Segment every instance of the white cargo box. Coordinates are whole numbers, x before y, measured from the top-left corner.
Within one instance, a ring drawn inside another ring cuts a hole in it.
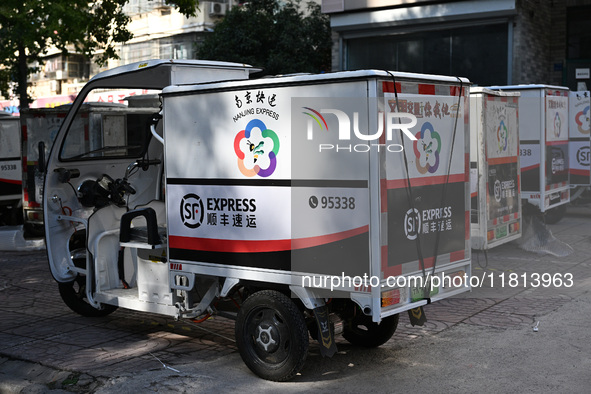
[[[377,71],[359,71],[319,75],[308,75],[166,88],[163,92],[168,250],[172,274],[185,272],[288,285],[313,289],[339,289],[369,310],[374,321],[417,306],[469,290],[465,277],[470,275],[469,103],[467,79]],[[427,291],[403,281],[393,282],[393,278],[404,279],[413,275],[457,278]]]
[[[484,88],[472,87],[470,91],[470,115],[471,147],[470,152],[471,172],[471,228],[473,249],[486,250],[521,237],[521,200],[519,183],[520,169],[519,163],[518,92],[499,92]]]
[[[570,202],[569,181],[569,161],[568,157],[569,143],[569,89],[564,87],[545,85],[515,85],[490,87],[495,90],[520,92],[519,109],[519,122],[521,185],[522,198],[539,208],[542,212]]]
[[[579,91],[577,92],[570,92],[569,101],[569,155],[570,163],[569,167],[570,175],[570,186],[589,186],[591,183],[591,170],[590,131],[591,127],[590,122],[590,108],[591,100],[589,91]]]
[[[25,223],[43,224],[43,216],[41,207],[43,194],[43,188],[44,176],[39,170],[39,143],[43,142],[45,150],[41,153],[47,158],[53,144],[55,138],[70,106],[68,105],[54,108],[39,108],[23,109],[20,114],[23,139],[22,164],[22,168],[24,168],[22,189],[23,197],[23,206],[25,219]]]
[[[21,139],[20,122],[18,117],[8,116],[0,116],[0,202],[17,201],[21,199],[22,170],[21,159]]]

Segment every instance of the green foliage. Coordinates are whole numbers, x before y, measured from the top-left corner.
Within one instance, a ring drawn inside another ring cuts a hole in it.
[[[320,6],[314,2],[307,3],[307,13],[302,9],[300,0],[290,0],[280,7],[278,0],[251,0],[245,6],[232,8],[215,27],[214,32],[207,37],[199,50],[199,58],[206,59],[240,62],[264,68],[265,74],[281,74],[301,72],[310,72],[315,73],[330,70],[331,56],[331,35],[328,17],[320,12]]]
[[[29,99],[26,92],[26,83],[28,75],[34,70],[28,66],[36,62],[43,65],[43,58],[53,46],[66,54],[68,47],[74,47],[76,52],[83,54],[102,65],[110,58],[118,58],[114,46],[132,39],[132,34],[126,27],[130,19],[123,12],[122,8],[129,0],[0,0],[0,92],[6,97],[10,81],[16,83],[22,107],[28,107]],[[198,0],[166,0],[167,4],[175,5],[184,15],[196,15]]]

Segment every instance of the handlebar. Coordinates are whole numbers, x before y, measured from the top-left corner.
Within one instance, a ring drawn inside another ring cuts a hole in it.
[[[123,178],[114,180],[109,175],[104,174],[95,181],[86,181],[82,183],[79,188],[79,199],[83,206],[100,208],[111,202],[119,206],[125,205],[125,194],[131,195],[136,194],[136,190],[132,187],[128,181],[131,172],[136,168],[142,168],[145,172],[151,165],[158,165],[163,162],[159,159],[139,159],[128,165]],[[58,176],[66,182],[73,176],[64,169],[59,169]],[[75,176],[79,176],[79,171],[75,170],[78,172]]]
[[[150,160],[142,159],[138,159],[127,167],[123,180],[127,181],[129,177],[132,170],[139,167],[140,168],[145,171],[147,170],[149,166],[153,165],[157,165],[161,164],[161,160],[157,159]]]
[[[157,132],[156,131],[156,127],[157,123],[163,118],[162,111],[157,114],[154,114],[150,124],[150,131],[154,138],[159,141],[162,145],[164,145],[164,141],[163,137],[159,136]]]

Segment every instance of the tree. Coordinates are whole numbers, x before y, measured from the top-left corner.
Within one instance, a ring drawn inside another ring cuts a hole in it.
[[[116,44],[125,42],[133,37],[126,27],[130,19],[123,13],[122,8],[129,0],[0,0],[0,91],[5,97],[9,93],[10,83],[14,81],[21,108],[27,108],[30,100],[27,93],[27,81],[29,74],[37,70],[30,65],[36,62],[42,66],[44,56],[50,48],[56,48],[67,54],[67,47],[74,47],[76,52],[81,53],[90,58],[99,53],[93,60],[101,65],[111,58],[118,58],[115,49]],[[186,16],[195,15],[199,0],[165,0],[166,3],[176,6]]]
[[[328,16],[321,13],[319,4],[311,2],[307,3],[307,14],[301,9],[301,0],[289,0],[282,6],[275,0],[252,0],[240,7],[233,7],[215,27],[213,32],[205,39],[198,52],[200,58],[205,59],[231,61],[245,63],[264,68],[264,74],[281,74],[301,72],[309,72],[316,73],[331,70],[331,34]]]

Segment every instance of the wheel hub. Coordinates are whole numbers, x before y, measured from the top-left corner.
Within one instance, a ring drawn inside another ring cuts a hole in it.
[[[267,352],[271,352],[277,349],[278,342],[273,339],[273,333],[277,337],[278,333],[275,329],[274,331],[272,326],[268,326],[267,328],[263,328],[260,324],[257,328],[257,334],[256,343],[261,347]]]

